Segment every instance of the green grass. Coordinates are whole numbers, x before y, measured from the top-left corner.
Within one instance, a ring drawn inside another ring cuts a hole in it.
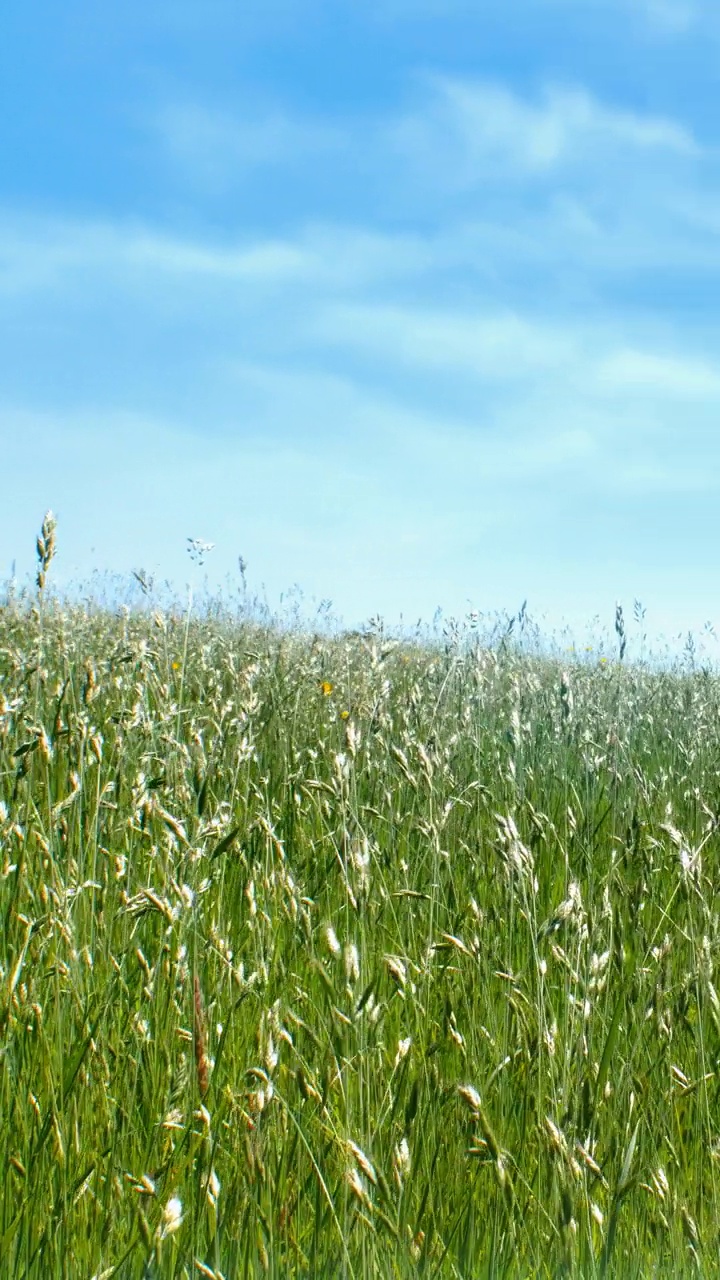
[[[466,1277],[715,1275],[720,1247],[720,1004],[714,983],[718,957],[717,812],[720,807],[720,680],[706,673],[661,672],[589,661],[568,668],[502,647],[386,645],[377,637],[317,638],[213,620],[92,613],[43,602],[0,609],[0,1268],[7,1277],[294,1276]]]

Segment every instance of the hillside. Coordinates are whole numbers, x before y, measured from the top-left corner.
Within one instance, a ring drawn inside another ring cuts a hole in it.
[[[15,1277],[92,1276],[505,1276],[713,1274],[718,1254],[720,1002],[716,993],[720,682],[708,673],[655,672],[610,661],[561,666],[502,646],[385,643],[381,633],[323,638],[213,619],[89,611],[42,601],[0,609],[0,1122],[2,1275]]]

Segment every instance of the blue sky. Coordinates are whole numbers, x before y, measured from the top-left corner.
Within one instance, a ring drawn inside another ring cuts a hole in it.
[[[350,625],[379,612],[389,620],[518,607],[522,601],[550,627],[612,619],[615,601],[644,601],[650,632],[671,634],[720,620],[716,599],[720,473],[720,8],[698,0],[305,0],[177,0],[102,6],[83,0],[43,1],[4,14],[0,64],[0,420],[5,480],[0,516],[0,573],[31,573],[35,532],[48,505],[59,514],[57,581],[78,581],[97,568],[147,570],[182,585],[188,578],[187,536],[216,543],[205,567],[213,580],[237,577],[237,557],[273,604],[295,582],[310,601],[328,598]]]

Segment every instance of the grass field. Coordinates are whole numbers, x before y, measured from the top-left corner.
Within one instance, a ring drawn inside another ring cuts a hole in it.
[[[0,608],[0,1266],[3,1277],[298,1276],[672,1276],[720,1274],[720,1004],[718,993],[717,815],[720,804],[720,681],[708,672],[657,671],[589,658],[567,667],[504,645],[385,643],[379,634],[321,639],[215,618],[102,612],[52,604],[40,589],[37,604]]]

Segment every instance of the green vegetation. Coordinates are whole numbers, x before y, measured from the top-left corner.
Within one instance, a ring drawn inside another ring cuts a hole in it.
[[[36,605],[0,608],[0,1270],[11,1278],[189,1276],[672,1276],[717,1274],[720,1239],[720,1004],[714,983],[719,939],[716,887],[720,681],[708,673],[658,672],[589,660],[569,668],[504,647],[387,645],[380,634],[322,639],[215,620],[83,611],[44,600],[44,577]]]

